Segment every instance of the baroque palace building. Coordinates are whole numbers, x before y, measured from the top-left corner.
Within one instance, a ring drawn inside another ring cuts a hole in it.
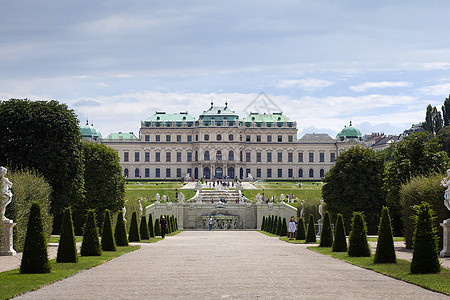
[[[333,165],[336,158],[341,152],[353,145],[362,143],[359,130],[350,125],[342,130],[335,139],[326,134],[306,134],[298,140],[297,135],[297,123],[280,112],[271,114],[251,113],[242,119],[224,103],[225,107],[216,107],[211,102],[211,107],[205,111],[196,119],[186,112],[174,113],[157,112],[146,120],[141,122],[139,138],[132,133],[112,133],[102,139],[99,132],[97,137],[83,135],[84,139],[98,140],[118,152],[125,177],[131,179],[180,179],[188,175],[194,179],[204,178],[205,180],[238,178],[243,180],[248,179],[250,174],[255,179],[305,179],[316,180],[322,178]],[[81,130],[89,133],[96,132],[87,123]]]

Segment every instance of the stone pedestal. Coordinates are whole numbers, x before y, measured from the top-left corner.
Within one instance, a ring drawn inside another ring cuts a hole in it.
[[[7,220],[0,220],[0,225],[2,229],[3,227],[1,246],[2,244],[1,252],[1,256],[13,256],[17,254],[13,247],[13,228],[16,224],[11,220],[5,219]]]
[[[443,249],[440,253],[440,257],[449,257],[450,255],[450,219],[446,220],[444,220],[442,224],[441,222],[440,224],[443,228]]]

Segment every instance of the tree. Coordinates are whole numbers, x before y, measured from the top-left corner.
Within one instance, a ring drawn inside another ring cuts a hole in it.
[[[338,214],[337,216],[337,220],[335,226],[335,233],[334,237],[335,237],[332,248],[332,252],[346,252],[347,250],[347,242],[346,235],[343,218],[342,214]]]
[[[303,217],[301,217],[299,218],[298,219],[297,225],[296,240],[305,240],[306,238],[306,230],[304,221]]]
[[[65,209],[62,225],[61,232],[57,254],[57,258],[56,259],[57,263],[78,263],[78,256],[75,237],[74,229],[72,220],[72,216],[70,207]]]
[[[51,202],[51,211],[54,217],[54,223],[53,228],[55,233],[60,230],[63,213],[65,207],[73,206],[83,200],[84,191],[83,168],[81,145],[81,134],[79,129],[77,117],[73,110],[69,110],[67,106],[56,101],[35,101],[16,99],[0,102],[0,165],[7,165],[15,169],[27,168],[36,170],[43,175],[52,187]]]
[[[125,188],[125,180],[122,174],[119,157],[115,150],[102,144],[90,142],[82,142],[85,168],[84,176],[85,188],[85,199],[80,208],[81,212],[87,209],[95,209],[100,225],[103,221],[103,212],[107,209],[113,211],[117,211],[124,206]]]
[[[103,227],[102,233],[101,246],[103,251],[116,251],[117,249],[112,227],[110,212],[107,208],[104,212],[103,224],[102,229]]]
[[[161,236],[160,220],[161,219],[157,218],[155,219],[154,230],[155,236]]]
[[[129,242],[140,242],[141,240],[139,232],[138,224],[137,219],[137,215],[136,211],[133,211],[132,216],[129,232],[128,238]]]
[[[444,122],[444,126],[446,126],[450,125],[450,94],[448,98],[445,98],[444,103],[442,106],[442,110]]]
[[[115,240],[117,246],[127,246],[129,245],[128,238],[126,232],[126,228],[123,213],[120,209],[117,218],[116,225],[114,233]]]
[[[411,264],[411,273],[415,274],[436,273],[440,272],[441,267],[439,262],[437,242],[436,230],[433,224],[433,212],[428,203],[422,202],[417,208],[416,225],[414,235],[413,256]]]
[[[316,234],[314,226],[315,226],[314,221],[314,216],[312,215],[310,215],[309,220],[307,231],[306,239],[305,242],[308,243],[315,243],[316,241]]]
[[[368,221],[369,232],[375,234],[379,220],[381,208],[385,203],[385,198],[383,188],[383,179],[384,161],[383,157],[370,148],[365,148],[354,146],[341,154],[336,160],[335,164],[326,175],[323,181],[325,183],[322,189],[322,195],[328,211],[333,214],[342,213],[346,225],[350,224],[352,213],[355,210],[364,212],[367,217]]]
[[[47,249],[47,241],[43,229],[40,206],[37,202],[33,202],[31,205],[30,213],[25,241],[23,254],[20,267],[20,273],[49,273],[51,268],[49,263]]]
[[[443,126],[443,122],[441,114],[437,109],[436,107],[432,107],[430,103],[427,107],[426,112],[425,122],[421,123],[424,130],[430,133],[435,135]]]
[[[370,249],[369,245],[367,241],[367,229],[363,214],[360,212],[354,212],[353,214],[351,230],[349,237],[348,255],[352,257],[370,257]]]
[[[374,259],[374,264],[381,263],[396,263],[396,257],[393,239],[392,230],[389,214],[389,210],[387,207],[383,207],[383,209],[379,227],[378,235],[377,246]]]
[[[149,231],[149,237],[151,238],[155,237],[155,234],[153,220],[151,212],[149,215],[148,227]]]
[[[402,230],[403,226],[401,216],[400,193],[401,186],[406,183],[412,178],[420,175],[427,176],[433,173],[444,173],[447,168],[449,161],[447,154],[441,150],[441,148],[435,136],[422,132],[416,133],[406,137],[403,141],[396,143],[394,154],[394,160],[388,164],[385,170],[384,187],[387,192],[386,200],[389,207],[392,218],[393,232],[395,236],[402,236]]]
[[[84,231],[82,244],[80,252],[81,256],[99,256],[103,253],[100,244],[99,237],[96,220],[95,216],[95,212],[92,210],[88,210],[86,217],[86,221],[84,227]]]
[[[320,237],[320,247],[331,247],[333,243],[333,235],[331,225],[330,215],[329,214],[327,210],[324,214],[324,219],[322,227],[322,231]]]
[[[141,218],[140,227],[139,225],[140,235],[142,240],[148,240],[150,238],[149,234],[149,230],[147,224],[145,215],[142,215]]]

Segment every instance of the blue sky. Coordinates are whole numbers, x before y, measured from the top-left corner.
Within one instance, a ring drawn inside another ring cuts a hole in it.
[[[448,1],[183,1],[4,1],[0,2],[0,99],[25,98],[36,100],[59,100],[75,110],[83,124],[87,118],[105,136],[112,132],[137,132],[141,122],[158,110],[173,112],[187,111],[195,117],[208,108],[212,99],[215,105],[223,105],[227,100],[230,107],[243,118],[257,96],[263,91],[283,113],[297,122],[300,137],[305,132],[323,132],[334,135],[351,121],[364,133],[379,132],[397,134],[424,119],[427,104],[440,107],[450,92],[450,28],[447,24],[450,6]]]

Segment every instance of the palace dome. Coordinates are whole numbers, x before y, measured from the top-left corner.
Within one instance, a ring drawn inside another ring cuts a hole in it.
[[[86,121],[86,124],[80,128],[81,133],[83,140],[96,141],[99,139],[103,138],[102,137],[101,133],[92,126],[94,125],[89,125],[89,123],[90,122]]]
[[[360,140],[362,139],[362,135],[360,131],[360,130],[353,126],[351,120],[349,126],[346,126],[337,134],[336,139],[341,140],[339,141],[350,140]]]

